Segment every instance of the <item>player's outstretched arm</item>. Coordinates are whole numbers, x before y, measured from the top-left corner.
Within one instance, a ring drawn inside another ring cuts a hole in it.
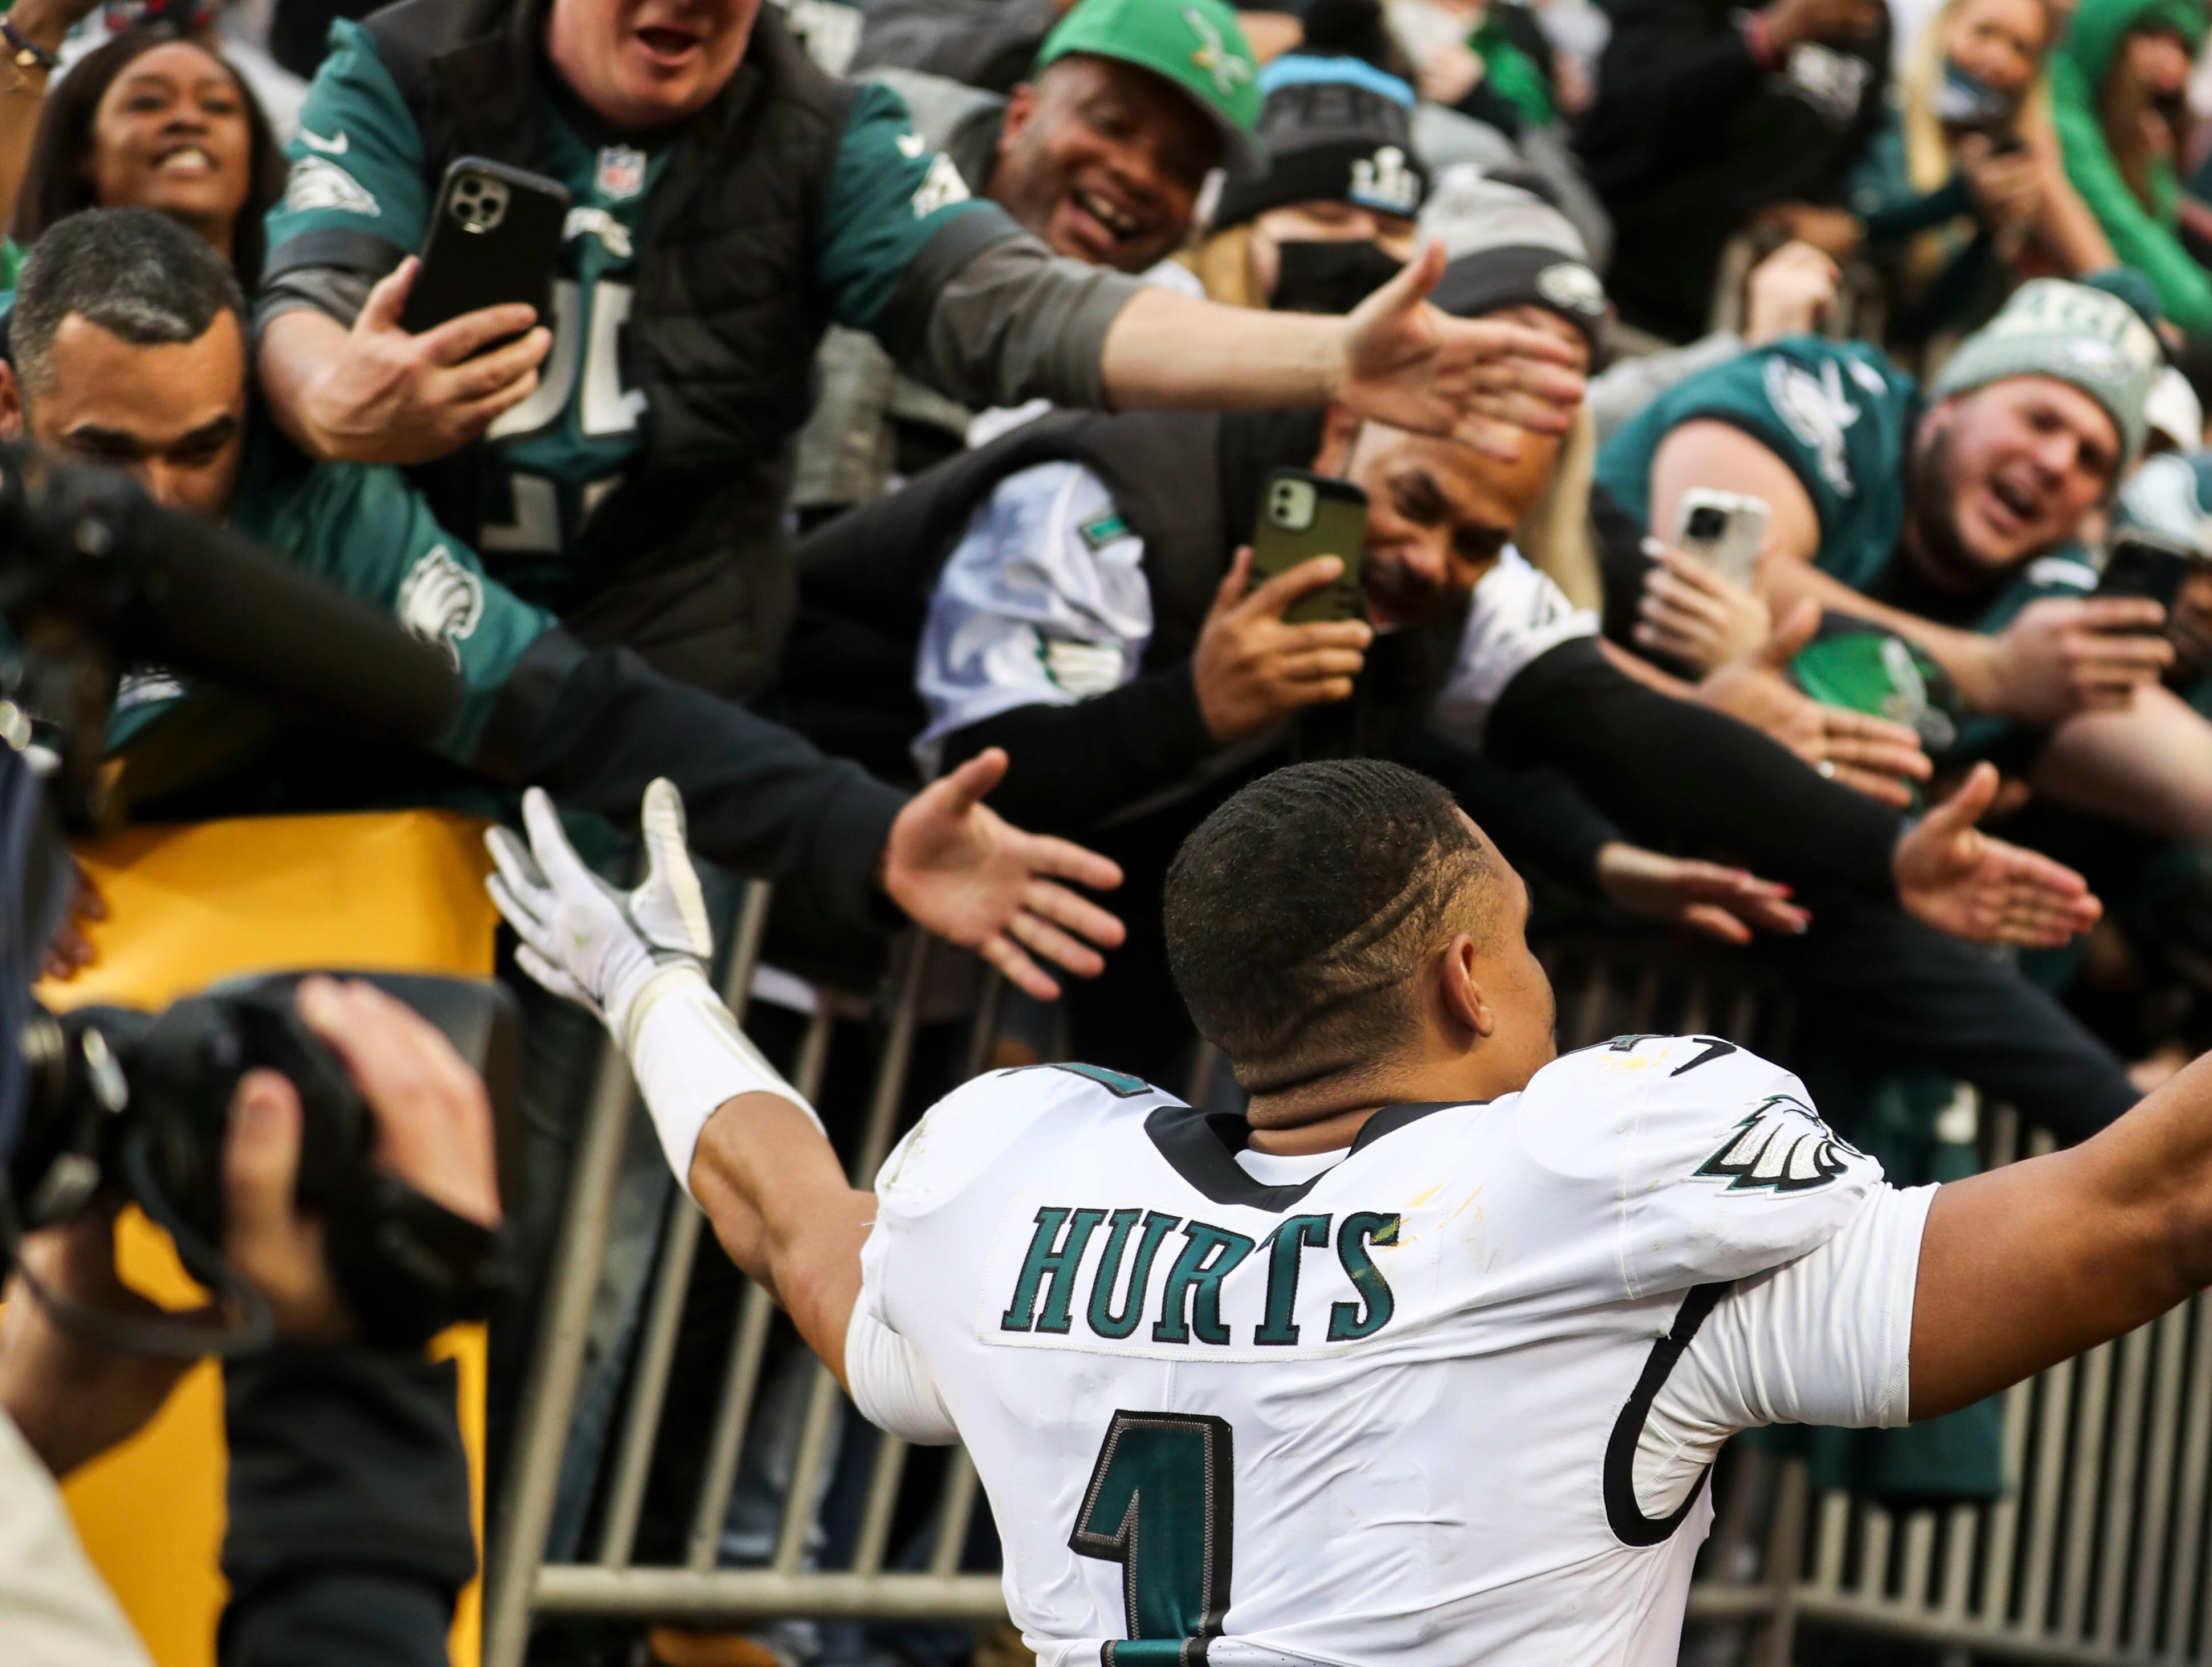
[[[771,1092],[752,1092],[731,1098],[717,1109],[701,1133],[687,1183],[728,1256],[783,1306],[810,1347],[844,1383],[846,1341],[861,1285],[861,1248],[875,1217],[876,1195],[851,1187],[813,1114],[794,1100]]]
[[[813,1110],[744,1036],[705,976],[713,943],[702,893],[688,855],[682,800],[665,777],[648,786],[641,815],[648,873],[637,889],[622,893],[589,871],[568,843],[550,800],[533,788],[522,803],[528,845],[501,828],[485,835],[495,866],[486,888],[521,940],[517,961],[538,983],[601,1016],[629,1060],[672,1167],[706,1212],[730,1256],[786,1308],[811,1346],[843,1380],[846,1334],[860,1284],[860,1250],[875,1213],[873,1194],[849,1187]]]
[[[2107,1128],[2078,1147],[1942,1186],[1927,1219],[1916,1288],[1911,1347],[1911,1407],[1915,1420],[1955,1409],[2148,1322],[2212,1283],[2212,1055],[2208,1053]]]

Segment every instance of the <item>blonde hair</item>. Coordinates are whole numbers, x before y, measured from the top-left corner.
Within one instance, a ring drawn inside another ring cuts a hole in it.
[[[1901,82],[1903,99],[1900,119],[1906,175],[1912,190],[1923,196],[1942,188],[1956,169],[1955,145],[1936,111],[1945,65],[1944,40],[1959,13],[1978,0],[1946,0],[1914,42]],[[1902,265],[1908,293],[1923,292],[1973,233],[1956,222],[1917,234],[1910,241]],[[2025,137],[2049,124],[2047,77],[2040,70],[2019,112],[2018,125]],[[2036,0],[2046,24],[2042,52],[2046,60],[2058,23],[2048,0]]]
[[[1218,231],[1174,257],[1197,277],[1207,299],[1218,304],[1265,310],[1268,302],[1260,292],[1252,269],[1252,225],[1247,222]]]
[[[1589,507],[1598,447],[1595,419],[1586,405],[1578,409],[1544,490],[1515,527],[1512,540],[1524,557],[1558,584],[1571,602],[1578,608],[1602,609],[1602,584],[1589,528]]]

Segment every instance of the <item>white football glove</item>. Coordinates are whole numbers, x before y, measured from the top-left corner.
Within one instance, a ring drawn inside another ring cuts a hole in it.
[[[497,870],[485,883],[498,909],[521,939],[517,962],[546,989],[586,1006],[605,1020],[631,1066],[672,1171],[688,1190],[700,1133],[720,1106],[741,1095],[766,1092],[787,1099],[820,1125],[811,1106],[751,1043],[708,982],[713,938],[700,884],[688,855],[684,808],[674,784],[662,777],[647,787],[641,815],[648,868],[643,884],[625,894],[591,873],[569,845],[547,795],[532,788],[522,800],[530,846],[497,827],[484,836]]]
[[[525,970],[548,990],[584,1005],[603,1019],[627,1052],[634,1042],[637,998],[655,978],[670,970],[688,970],[703,979],[713,952],[712,932],[700,883],[688,855],[684,813],[679,794],[671,781],[659,777],[648,785],[641,815],[648,868],[642,884],[625,894],[587,868],[568,843],[552,804],[542,789],[529,788],[521,803],[529,847],[505,829],[493,828],[484,837],[497,871],[485,881],[491,897],[522,940],[516,958]]]

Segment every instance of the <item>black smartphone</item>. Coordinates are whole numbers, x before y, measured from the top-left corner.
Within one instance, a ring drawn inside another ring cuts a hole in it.
[[[1254,587],[1321,555],[1334,554],[1343,562],[1343,571],[1337,581],[1300,598],[1283,615],[1286,623],[1304,624],[1358,618],[1363,612],[1360,572],[1366,527],[1367,497],[1364,490],[1348,482],[1295,467],[1272,469],[1261,484],[1253,545],[1251,581]]]
[[[539,322],[550,323],[550,298],[570,197],[567,188],[550,179],[480,157],[463,156],[449,166],[439,191],[421,263],[403,312],[402,324],[411,333],[419,333],[465,313],[498,304],[520,301],[536,308]]]
[[[2184,580],[2200,559],[2188,546],[2136,528],[2118,532],[2109,546],[2096,593],[2100,597],[2149,598],[2171,612]]]

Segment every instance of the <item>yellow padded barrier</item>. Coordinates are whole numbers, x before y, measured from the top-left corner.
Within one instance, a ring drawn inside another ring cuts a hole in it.
[[[78,852],[108,904],[108,919],[89,924],[98,959],[71,982],[42,986],[40,996],[56,1009],[100,1001],[153,1008],[234,975],[318,966],[481,977],[491,973],[495,915],[481,885],[489,867],[478,821],[435,811],[247,818],[132,831]],[[159,1415],[136,1438],[73,1475],[64,1493],[88,1550],[161,1667],[214,1667],[216,1627],[226,1592],[217,1564],[223,1524],[223,1445],[219,1378],[211,1364],[189,1372]],[[482,1327],[457,1327],[437,1340],[433,1352],[458,1361],[460,1413],[481,1547],[485,1351]],[[118,1239],[126,1280],[161,1303],[184,1307],[202,1299],[161,1232],[131,1212]],[[475,1583],[461,1596],[452,1640],[454,1667],[476,1667],[480,1657],[480,1589]]]

